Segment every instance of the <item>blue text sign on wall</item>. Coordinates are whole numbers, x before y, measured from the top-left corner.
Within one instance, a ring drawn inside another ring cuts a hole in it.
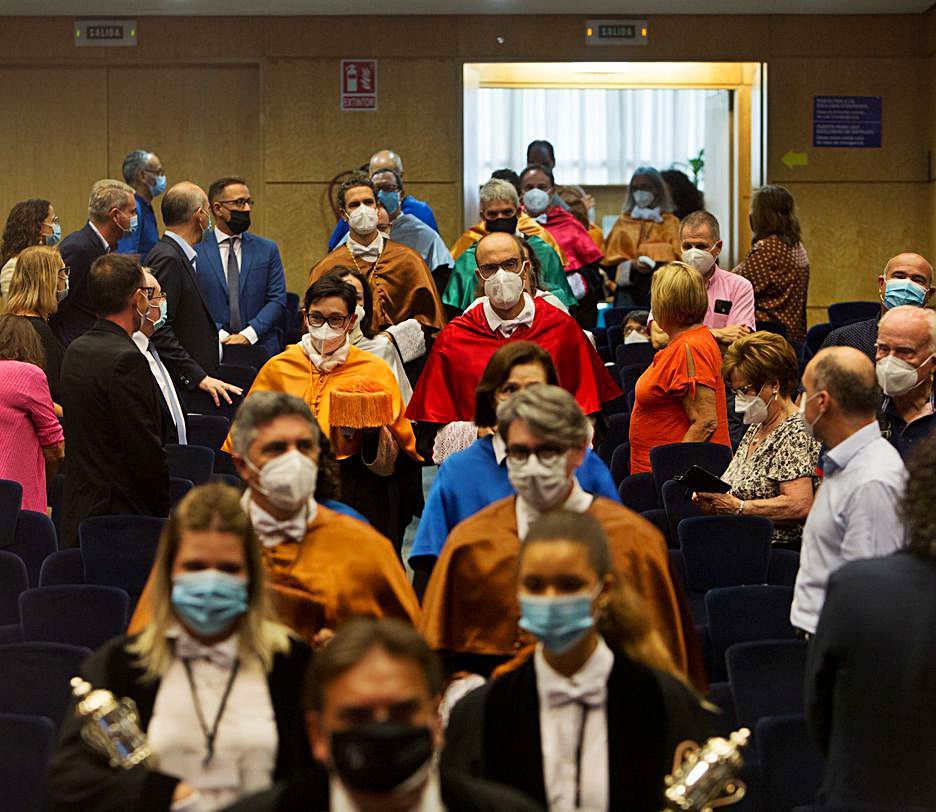
[[[878,96],[815,96],[813,114],[813,147],[864,148],[880,148],[882,143],[882,98]]]

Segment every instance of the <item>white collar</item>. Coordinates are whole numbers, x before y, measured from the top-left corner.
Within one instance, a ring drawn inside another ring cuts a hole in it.
[[[496,430],[492,436],[492,442],[495,459],[499,467],[502,466],[507,456],[506,442],[500,435],[499,431]]]
[[[220,230],[216,225],[213,230],[214,232],[216,241],[219,246],[223,242],[233,237],[235,240],[235,246],[237,240],[242,240],[243,234],[237,235],[229,235]]]
[[[247,512],[254,530],[264,547],[274,547],[285,542],[301,542],[305,537],[308,523],[314,519],[317,513],[317,503],[313,497],[291,517],[285,520],[276,519],[257,504],[252,498],[249,487],[244,493],[241,500],[242,508]]]
[[[353,236],[353,232],[349,232],[349,237],[347,241],[348,248],[353,256],[367,261],[374,262],[379,256],[384,247],[385,237],[378,229],[376,238],[369,245],[364,245],[356,241]]]
[[[487,322],[492,332],[500,332],[508,338],[519,326],[533,324],[535,313],[535,305],[533,299],[524,291],[524,306],[520,313],[513,319],[507,320],[502,319],[494,310],[487,297],[482,297],[482,305]]]
[[[582,513],[586,512],[594,500],[594,496],[583,490],[577,478],[573,473],[573,483],[571,493],[562,505],[555,509]],[[527,503],[521,496],[517,495],[515,509],[519,538],[523,540],[531,524],[543,514]]]
[[[165,631],[166,638],[173,641],[175,655],[181,659],[205,659],[221,667],[229,669],[239,658],[240,643],[239,635],[235,633],[220,641],[210,646],[202,643],[196,639],[179,623],[175,623]]]
[[[110,246],[108,242],[101,233],[94,223],[89,220],[88,223],[94,232],[97,234],[105,248],[106,251],[110,252],[111,250]]]
[[[327,355],[323,355],[316,351],[308,332],[302,336],[300,343],[315,368],[322,373],[329,373],[340,365],[344,364],[348,357],[350,345],[350,340],[347,335],[343,344],[335,350]]]
[[[131,338],[138,347],[142,353],[147,354],[150,344],[150,340],[142,331],[136,330],[131,336]]]
[[[580,693],[593,691],[606,696],[607,683],[614,665],[614,654],[599,634],[597,646],[583,666],[572,677],[567,677],[554,670],[544,657],[542,643],[537,644],[534,655],[534,662],[537,690],[541,702],[551,693],[565,694]]]
[[[658,223],[662,223],[663,219],[660,207],[645,208],[641,208],[635,205],[629,213],[632,219],[650,221]]]
[[[163,234],[174,240],[181,248],[184,254],[190,263],[196,258],[196,252],[192,246],[183,238],[178,234],[168,229]]]
[[[418,800],[407,812],[439,812],[446,809],[442,799],[438,768],[433,764],[428,780]],[[330,809],[334,812],[360,812],[342,783],[337,776],[331,775],[329,780],[330,788]]]

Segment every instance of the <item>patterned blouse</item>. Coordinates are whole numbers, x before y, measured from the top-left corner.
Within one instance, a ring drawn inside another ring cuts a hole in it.
[[[809,260],[802,243],[792,247],[775,235],[771,235],[755,243],[745,259],[734,271],[749,280],[754,287],[756,316],[757,322],[778,322],[787,328],[789,341],[796,344],[804,342],[806,334],[806,307],[809,276]]]
[[[794,413],[772,430],[761,444],[748,455],[748,451],[759,426],[753,424],[744,435],[737,451],[722,478],[731,485],[731,493],[741,500],[769,499],[780,495],[780,484],[808,476],[813,477],[813,490],[819,485],[816,473],[821,443],[807,435],[803,428],[798,414]],[[792,524],[775,525],[772,541],[799,544],[802,536],[803,522]]]

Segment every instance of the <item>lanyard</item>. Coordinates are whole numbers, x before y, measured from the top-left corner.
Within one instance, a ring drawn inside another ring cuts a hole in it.
[[[190,659],[184,659],[183,662],[188,680],[198,721],[206,741],[206,756],[203,762],[203,767],[207,767],[211,763],[214,753],[214,743],[218,730],[230,693],[239,670],[239,659],[234,662],[232,669],[213,723],[210,730],[206,724],[193,677]]]

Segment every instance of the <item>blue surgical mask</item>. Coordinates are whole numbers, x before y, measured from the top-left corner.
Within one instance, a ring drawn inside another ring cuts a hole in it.
[[[217,635],[230,627],[234,621],[247,611],[247,586],[245,577],[235,576],[212,568],[173,576],[171,602],[174,610],[188,628],[200,635],[208,637]]]
[[[50,246],[56,245],[61,241],[62,231],[60,223],[52,223],[52,234],[44,236],[45,245]]]
[[[882,300],[885,307],[889,309],[905,305],[923,307],[926,292],[924,288],[907,279],[892,279],[887,282],[884,296]]]
[[[164,299],[160,301],[159,306],[160,316],[153,324],[154,331],[159,329],[165,325],[167,318],[167,301]]]
[[[165,175],[158,175],[149,187],[150,194],[154,197],[158,196],[165,192],[167,185],[167,180]]]
[[[592,604],[602,588],[600,584],[595,591],[564,596],[540,596],[520,594],[519,599],[521,611],[520,627],[537,637],[551,653],[562,654],[578,642],[595,625],[592,613]]]
[[[399,210],[401,203],[401,193],[398,191],[386,191],[382,190],[377,192],[377,197],[379,202],[386,210],[391,217]]]

